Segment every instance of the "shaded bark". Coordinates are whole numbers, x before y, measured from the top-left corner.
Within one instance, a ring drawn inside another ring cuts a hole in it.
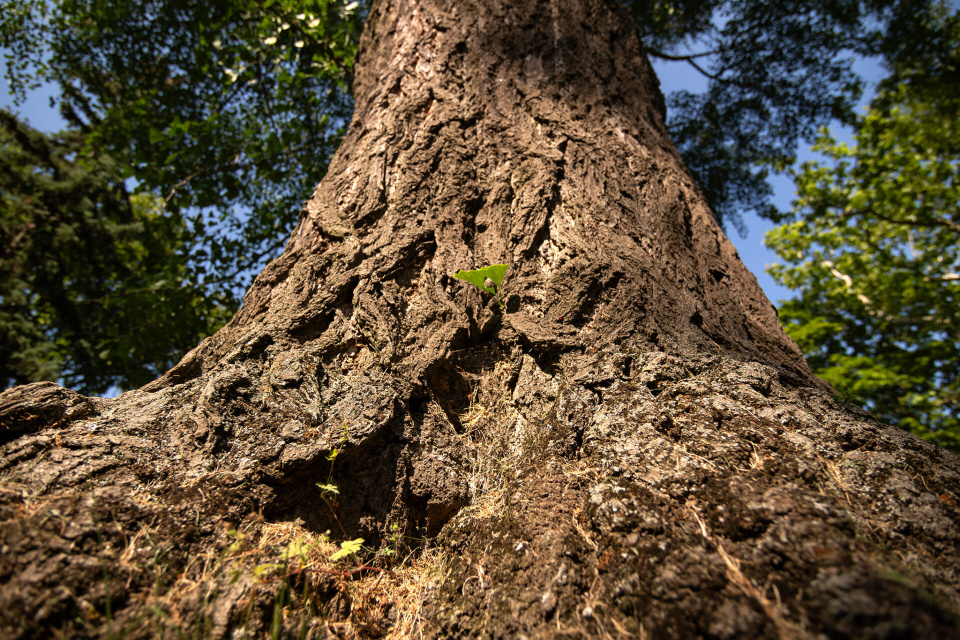
[[[114,400],[84,400],[45,385],[0,395],[2,434],[21,434],[3,447],[1,495],[3,637],[30,637],[56,629],[70,636],[106,636],[121,628],[129,637],[266,635],[289,596],[293,607],[276,625],[292,634],[374,636],[403,627],[438,637],[816,637],[902,637],[956,632],[960,460],[835,402],[778,325],[774,309],[716,224],[665,133],[662,95],[628,18],[605,0],[375,2],[361,44],[354,123],[282,255],[260,275],[233,321],[156,382]],[[402,627],[394,595],[359,601],[349,582],[384,578],[371,569],[316,570],[270,581],[253,569],[277,562],[283,544],[254,546],[279,531],[355,539],[403,554],[425,544],[448,555],[446,570],[418,596],[414,626]],[[502,261],[512,265],[504,285],[506,310],[451,274]],[[30,411],[30,397],[52,409]],[[336,484],[334,500],[318,484]]]

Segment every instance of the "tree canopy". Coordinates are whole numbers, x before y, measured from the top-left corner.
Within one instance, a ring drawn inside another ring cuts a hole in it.
[[[142,385],[163,373],[200,339],[226,321],[224,302],[191,283],[186,243],[190,236],[181,218],[163,210],[162,203],[149,193],[129,196],[112,158],[84,150],[84,137],[78,130],[49,136],[34,130],[7,112],[0,111],[0,356],[0,382],[7,385],[60,377],[66,384],[89,393],[102,393],[115,384]]]
[[[166,210],[188,216],[197,238],[191,257],[201,283],[239,297],[266,261],[278,254],[303,202],[321,177],[351,113],[350,80],[362,21],[357,3],[225,0],[203,3],[160,0],[109,2],[70,0],[55,2],[3,2],[2,43],[7,55],[7,76],[15,93],[41,81],[56,83],[62,93],[60,106],[69,122],[87,134],[87,146],[114,157],[123,176],[135,178],[139,191],[149,191],[163,198]]]
[[[960,129],[955,118],[960,111],[960,16],[944,7],[920,25],[928,35],[922,46],[908,50],[901,44],[889,55],[891,75],[883,82],[867,113],[856,121],[853,145],[840,144],[823,131],[815,148],[827,161],[806,163],[796,175],[797,197],[788,223],[770,233],[766,240],[784,262],[770,270],[780,283],[798,291],[800,297],[782,303],[780,316],[788,332],[808,355],[812,368],[841,391],[882,418],[946,447],[960,450],[960,274]]]
[[[329,2],[98,2],[2,2],[0,41],[5,50],[8,82],[17,97],[39,82],[53,82],[61,91],[59,106],[72,128],[47,138],[8,117],[4,123],[43,153],[7,146],[6,189],[3,216],[11,239],[23,231],[16,259],[0,290],[11,316],[5,321],[5,384],[54,378],[86,392],[101,392],[113,384],[128,388],[153,380],[203,337],[218,328],[239,305],[240,297],[267,260],[279,254],[303,202],[322,175],[351,114],[350,78],[362,20],[357,3]],[[65,172],[83,176],[101,204],[88,210],[65,213],[65,203],[39,206],[36,197],[59,198],[58,176],[45,182],[22,177]],[[23,238],[39,235],[38,217],[54,217],[74,243],[34,242],[29,250]],[[98,281],[110,280],[111,296],[88,290],[82,279],[55,277],[65,270],[96,272]],[[48,264],[57,264],[48,289],[38,288],[40,275]],[[35,306],[49,303],[55,287],[61,303],[41,314]],[[109,274],[96,262],[101,251],[111,255]],[[100,225],[99,236],[79,232],[84,225]],[[38,209],[25,215],[15,209],[27,202]],[[17,279],[20,272],[36,272],[29,284]],[[138,194],[131,202],[125,184]]]
[[[863,91],[865,81],[852,70],[855,56],[878,58],[896,76],[937,65],[951,47],[951,24],[956,12],[940,0],[815,0],[776,2],[757,0],[693,0],[674,2],[629,2],[652,57],[689,63],[709,81],[706,92],[677,91],[667,97],[669,126],[672,138],[719,220],[745,234],[742,214],[749,211],[776,222],[782,215],[771,203],[772,189],[768,181],[771,172],[782,172],[795,163],[799,143],[813,143],[819,128],[830,123],[851,125],[856,121],[854,108]]]
[[[785,263],[770,270],[779,283],[797,290],[801,296],[782,304],[779,317],[806,354],[815,372],[886,420],[949,448],[960,448],[960,193],[960,126],[955,117],[960,105],[955,96],[935,104],[916,97],[906,84],[882,96],[861,122],[851,147],[824,134],[816,147],[829,161],[805,163],[797,177],[798,196],[791,222],[770,232],[767,241]]]

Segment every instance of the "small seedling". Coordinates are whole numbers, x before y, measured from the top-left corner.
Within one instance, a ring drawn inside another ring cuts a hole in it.
[[[320,488],[324,495],[327,494],[339,495],[339,490],[336,484],[328,483],[324,484],[320,483],[317,483],[316,487]]]
[[[382,557],[390,557],[395,555],[398,544],[401,538],[403,537],[400,531],[400,526],[398,522],[392,521],[389,527],[390,533],[387,545],[379,551],[378,555]]]
[[[334,562],[358,553],[362,550],[362,546],[364,542],[364,538],[359,538],[352,540],[341,542],[341,549],[330,556],[330,560]]]
[[[276,570],[280,569],[284,567],[284,565],[275,563],[266,563],[256,566],[253,570],[253,575],[259,578]]]
[[[347,442],[349,437],[348,430],[348,426],[345,422],[342,426],[342,436],[339,445],[335,448],[327,455],[326,459],[330,462],[330,466],[326,483],[317,483],[316,485],[321,491],[321,497],[327,506],[331,514],[345,536],[345,531],[337,516],[334,503],[339,492],[338,486],[332,480],[333,469],[336,458]]]
[[[509,264],[495,264],[475,270],[467,271],[461,270],[454,274],[455,278],[469,282],[495,298],[501,309],[505,311],[505,305],[499,297],[502,282],[506,273],[509,268]]]
[[[315,546],[307,544],[303,537],[299,537],[287,544],[287,548],[281,553],[281,558],[289,563],[294,562],[299,568],[307,565],[309,561],[308,554]]]

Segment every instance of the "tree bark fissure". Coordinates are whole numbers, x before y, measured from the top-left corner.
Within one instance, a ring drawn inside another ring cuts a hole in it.
[[[217,638],[269,632],[278,585],[226,566],[247,539],[268,539],[279,525],[386,545],[392,527],[450,553],[448,572],[421,598],[416,629],[433,637],[817,637],[896,637],[956,631],[960,460],[837,404],[778,325],[776,312],[715,222],[665,132],[663,97],[628,16],[605,0],[382,0],[371,6],[355,77],[356,112],[349,131],[281,256],[258,277],[233,321],[156,382],[112,400],[86,399],[49,384],[25,386],[0,395],[2,579],[0,633],[22,639],[54,628],[67,635],[151,637],[189,628]],[[312,637],[375,636],[399,625],[391,600],[350,604],[346,587],[328,576],[303,583],[330,606],[306,625]],[[451,274],[496,263],[511,264],[502,289],[506,310]],[[301,607],[281,626],[294,634],[308,613]],[[336,484],[335,502],[317,484]]]

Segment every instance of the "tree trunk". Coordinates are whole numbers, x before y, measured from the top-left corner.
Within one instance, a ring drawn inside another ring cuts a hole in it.
[[[258,278],[233,321],[156,382],[112,400],[87,399],[47,383],[13,389],[0,396],[3,446],[0,492],[0,635],[8,639],[60,634],[73,637],[376,637],[386,633],[440,637],[872,638],[948,637],[957,632],[960,459],[835,401],[779,327],[775,311],[716,224],[664,131],[662,96],[628,16],[606,0],[375,0],[361,45],[353,124],[285,250]],[[502,290],[505,307],[451,274],[496,263],[511,264]],[[368,548],[352,561],[329,562],[335,543],[361,537]]]

